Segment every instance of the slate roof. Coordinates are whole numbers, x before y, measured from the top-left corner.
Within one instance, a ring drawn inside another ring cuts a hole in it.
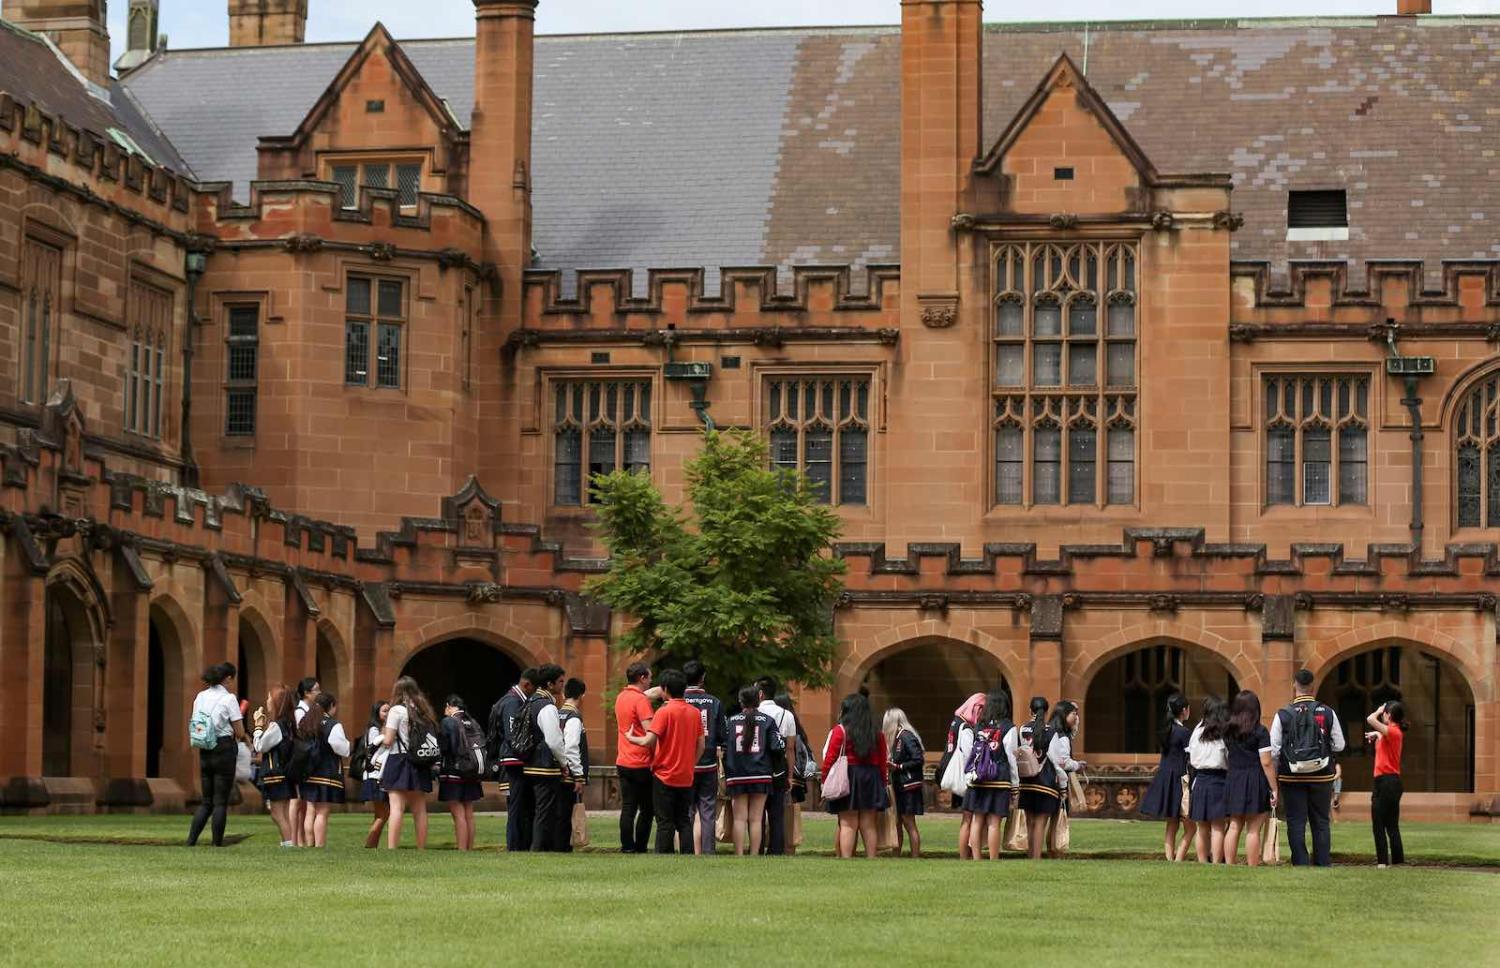
[[[107,137],[112,128],[124,133],[155,163],[186,175],[194,174],[168,139],[161,134],[134,102],[129,93],[119,82],[113,82],[108,90],[93,88],[67,64],[58,52],[38,35],[0,20],[0,91],[11,94],[24,102],[34,102],[42,111],[61,117],[74,126]]]
[[[1283,268],[1289,259],[1424,259],[1434,279],[1442,259],[1500,258],[1500,17],[1424,17],[987,26],[984,43],[985,145],[1004,128],[1059,54],[1069,53],[1162,173],[1229,172],[1236,186],[1233,204],[1247,219],[1233,240],[1235,259],[1263,259]],[[811,263],[867,265],[899,261],[899,30],[893,26],[539,37],[535,43],[534,168],[535,245],[543,268],[629,268]],[[257,136],[290,133],[355,48],[353,43],[275,48],[168,52],[128,76],[124,83],[204,180],[233,180],[241,198],[254,174]],[[1287,243],[1285,237],[1286,190],[1299,187],[1348,189],[1351,227],[1348,242]],[[404,41],[402,49],[466,124],[472,109],[473,41]]]

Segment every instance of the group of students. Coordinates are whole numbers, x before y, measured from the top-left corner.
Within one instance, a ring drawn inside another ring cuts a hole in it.
[[[1164,852],[1168,861],[1184,861],[1190,842],[1200,863],[1237,864],[1241,837],[1246,838],[1246,862],[1259,866],[1266,853],[1264,839],[1275,840],[1274,810],[1284,808],[1293,865],[1331,865],[1331,813],[1339,771],[1336,756],[1347,744],[1336,713],[1312,695],[1313,674],[1304,668],[1294,675],[1292,701],[1276,713],[1268,730],[1261,722],[1261,703],[1254,691],[1242,690],[1229,702],[1214,694],[1203,699],[1201,720],[1190,730],[1187,725],[1192,712],[1188,699],[1176,693],[1168,699],[1159,767],[1139,809],[1144,817],[1165,820]],[[1372,800],[1372,823],[1379,867],[1406,862],[1399,829],[1400,761],[1407,723],[1403,703],[1391,700],[1368,715],[1365,739],[1375,747],[1375,791]],[[1306,832],[1311,827],[1312,852],[1307,851]]]

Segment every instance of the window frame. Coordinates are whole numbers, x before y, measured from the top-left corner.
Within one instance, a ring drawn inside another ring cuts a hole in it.
[[[60,343],[64,278],[68,253],[68,243],[51,232],[33,233],[29,227],[22,233],[19,266],[16,372],[17,376],[16,399],[23,405],[40,407],[46,404],[57,375],[55,361]]]
[[[606,423],[613,422],[615,470],[630,467],[629,437],[634,432],[645,431],[647,439],[646,475],[652,475],[657,463],[656,438],[659,428],[660,386],[656,371],[599,369],[582,371],[572,370],[541,374],[538,384],[541,392],[539,422],[545,436],[547,507],[561,513],[592,513],[595,503],[590,499],[589,486],[590,445],[592,436]],[[576,419],[579,445],[577,461],[579,501],[564,503],[558,500],[559,437],[563,427]],[[603,417],[607,397],[601,396],[600,417],[590,414],[587,386],[599,383],[602,394],[610,384],[617,388],[615,416]],[[558,393],[563,387],[582,387],[578,415],[573,411],[573,397],[569,397],[568,416],[560,422],[557,415]],[[627,384],[635,386],[633,410],[626,415],[623,388]],[[647,392],[644,403],[639,396],[641,387]]]
[[[1358,367],[1312,371],[1307,366],[1257,370],[1258,399],[1256,405],[1259,460],[1260,501],[1263,512],[1278,508],[1345,509],[1368,511],[1372,505],[1375,430],[1374,417],[1378,407],[1376,396],[1380,385],[1373,370]],[[1364,432],[1364,468],[1362,496],[1356,499],[1345,495],[1343,438],[1351,429]],[[1289,500],[1273,500],[1272,465],[1272,433],[1291,433],[1290,457],[1276,464],[1290,467],[1291,489]],[[1308,499],[1309,471],[1313,465],[1326,465],[1327,500]],[[1308,461],[1308,435],[1327,431],[1327,461]],[[1293,413],[1287,411],[1286,385],[1291,384]],[[1347,404],[1340,396],[1343,384],[1349,387]],[[1322,389],[1329,387],[1328,401],[1323,400]]]
[[[223,374],[224,408],[221,437],[252,441],[258,433],[259,373],[259,353],[262,327],[265,321],[265,302],[257,299],[235,298],[225,300],[222,305],[225,349],[225,360]],[[233,377],[233,350],[236,346],[252,348],[255,372],[252,377]],[[236,431],[233,424],[233,401],[236,395],[249,395],[251,403],[249,429]],[[236,310],[254,310],[255,332],[249,335],[234,333],[233,317]]]
[[[989,356],[990,418],[987,425],[988,513],[1026,512],[1036,508],[1088,507],[1101,511],[1139,511],[1141,496],[1140,466],[1141,332],[1144,296],[1141,237],[1137,236],[1058,238],[1011,237],[992,239],[989,252]],[[1020,501],[1002,500],[1001,465],[1011,468],[1018,462],[1001,459],[1001,431],[1022,431]],[[1055,502],[1041,499],[1037,439],[1042,430],[1059,430]],[[1125,461],[1110,457],[1109,445],[1113,430],[1131,433],[1130,500],[1116,502],[1117,489],[1110,486],[1109,473]],[[1071,501],[1076,489],[1071,473],[1084,466],[1093,467],[1093,501]],[[1111,382],[1112,347],[1129,347],[1129,382]],[[1071,439],[1074,432],[1094,433],[1093,460],[1074,461]],[[1048,373],[1055,346],[1057,382],[1038,382],[1038,351],[1045,348]],[[1129,332],[1115,328],[1116,306],[1129,306]],[[1038,326],[1038,310],[1056,307],[1056,325]],[[1071,381],[1085,369],[1092,371],[1092,383]],[[1086,368],[1078,360],[1092,359]]]
[[[1450,518],[1454,531],[1479,531],[1500,529],[1500,479],[1500,467],[1492,473],[1492,464],[1500,464],[1500,368],[1490,368],[1473,379],[1456,394],[1449,437],[1451,505]],[[1465,450],[1471,451],[1477,460],[1478,486],[1474,493],[1476,522],[1466,523],[1463,502],[1465,494],[1462,476]]]
[[[343,384],[346,389],[405,392],[408,383],[406,369],[409,361],[406,349],[411,318],[413,278],[405,274],[376,271],[361,267],[347,269],[344,278],[344,323]],[[393,328],[397,333],[394,383],[383,382],[382,335]],[[362,381],[351,379],[351,339],[356,327],[362,327],[364,332],[362,354],[364,366]],[[386,314],[382,304],[382,287],[389,282],[400,286],[400,315]],[[369,283],[368,304],[364,313],[355,312],[349,303],[355,282]]]
[[[128,283],[127,318],[127,335],[129,346],[123,390],[124,402],[122,422],[125,433],[151,440],[160,441],[166,438],[165,400],[168,370],[166,352],[170,344],[176,308],[176,294],[169,288],[133,275]],[[148,311],[147,303],[158,299],[154,316]]]
[[[340,211],[357,211],[362,207],[363,189],[370,188],[396,192],[398,207],[404,211],[413,210],[418,206],[421,193],[432,188],[431,177],[434,160],[430,152],[383,152],[366,154],[342,153],[325,155],[319,160],[322,179],[340,186],[336,209]],[[418,168],[414,189],[407,197],[403,197],[401,169]],[[353,184],[339,179],[339,171],[353,168]],[[376,183],[369,180],[369,173],[383,170],[384,174]]]
[[[819,430],[816,425],[823,424],[828,432],[828,495],[823,504],[834,509],[868,509],[873,503],[872,472],[879,403],[876,373],[873,368],[802,367],[757,371],[757,422],[761,433],[772,447],[771,467],[790,469],[790,465],[777,459],[774,448],[775,434],[796,433],[796,469],[810,479],[816,479],[809,472],[808,439],[810,430]],[[846,432],[864,433],[862,496],[858,501],[845,499],[843,476]],[[773,394],[772,385],[795,386],[801,402],[795,415],[788,414],[784,389]],[[811,418],[804,412],[808,385],[814,386],[817,414]],[[831,414],[825,414],[824,385],[831,386]],[[843,412],[843,384],[849,384],[849,411]],[[863,413],[860,407],[860,385],[865,387]],[[771,409],[778,401],[782,409],[776,412]]]

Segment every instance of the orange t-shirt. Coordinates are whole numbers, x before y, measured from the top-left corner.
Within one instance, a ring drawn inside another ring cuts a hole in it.
[[[1404,736],[1400,727],[1394,724],[1388,724],[1386,734],[1377,737],[1375,748],[1374,776],[1399,775]]]
[[[655,713],[649,730],[658,736],[652,768],[654,774],[665,786],[682,788],[694,786],[698,738],[705,735],[701,715],[695,707],[680,699],[671,699]]]
[[[615,708],[618,730],[616,763],[618,767],[640,769],[649,768],[652,762],[652,750],[630,743],[626,738],[627,734],[642,737],[646,735],[645,723],[653,718],[652,704],[641,689],[631,685],[624,689],[617,698]]]

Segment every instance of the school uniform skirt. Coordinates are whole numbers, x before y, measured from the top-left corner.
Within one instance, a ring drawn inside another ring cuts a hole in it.
[[[262,778],[261,789],[266,802],[280,802],[292,800],[298,797],[298,789],[282,775],[267,775]]]
[[[430,769],[422,768],[411,762],[406,753],[392,753],[387,759],[381,777],[381,788],[388,792],[396,791],[403,792],[419,791],[425,793],[430,793],[432,788],[432,775]]]
[[[1182,766],[1163,763],[1158,769],[1141,802],[1139,812],[1144,818],[1165,820],[1178,818],[1182,814],[1181,806],[1182,794],[1181,781],[1186,771]]]
[[[1191,787],[1190,819],[1196,822],[1205,822],[1224,819],[1229,816],[1226,801],[1226,770],[1198,770]]]
[[[871,765],[849,763],[848,768],[850,793],[845,796],[825,801],[825,811],[834,814],[851,811],[883,811],[889,808],[890,802],[887,786],[878,767]]]
[[[905,816],[920,816],[925,815],[924,788],[919,785],[911,789],[895,789],[894,794],[894,807],[898,815]]]
[[[1006,816],[1010,811],[1012,792],[1010,786],[985,786],[971,785],[966,795],[965,810],[976,815],[987,815]]]
[[[376,803],[386,803],[389,799],[388,793],[380,787],[380,778],[368,777],[362,781],[360,799],[365,802]]]
[[[312,780],[300,784],[299,795],[304,802],[317,803],[344,804],[346,800],[346,794],[342,782],[336,781]]]
[[[773,791],[773,784],[769,781],[759,781],[739,782],[732,778],[726,778],[726,792],[730,797],[748,795],[756,795],[769,796]]]
[[[439,794],[438,798],[440,802],[471,802],[479,800],[484,796],[481,781],[453,776],[439,776]]]
[[[1060,792],[1054,788],[1039,784],[1022,784],[1018,806],[1030,816],[1041,815],[1054,815],[1059,811],[1061,803]],[[972,786],[966,795],[965,802],[965,810],[975,812],[971,803],[974,799],[976,791]]]
[[[1270,787],[1262,769],[1258,765],[1253,769],[1231,769],[1228,774],[1225,789],[1225,808],[1228,816],[1253,815],[1267,813],[1270,809]]]

